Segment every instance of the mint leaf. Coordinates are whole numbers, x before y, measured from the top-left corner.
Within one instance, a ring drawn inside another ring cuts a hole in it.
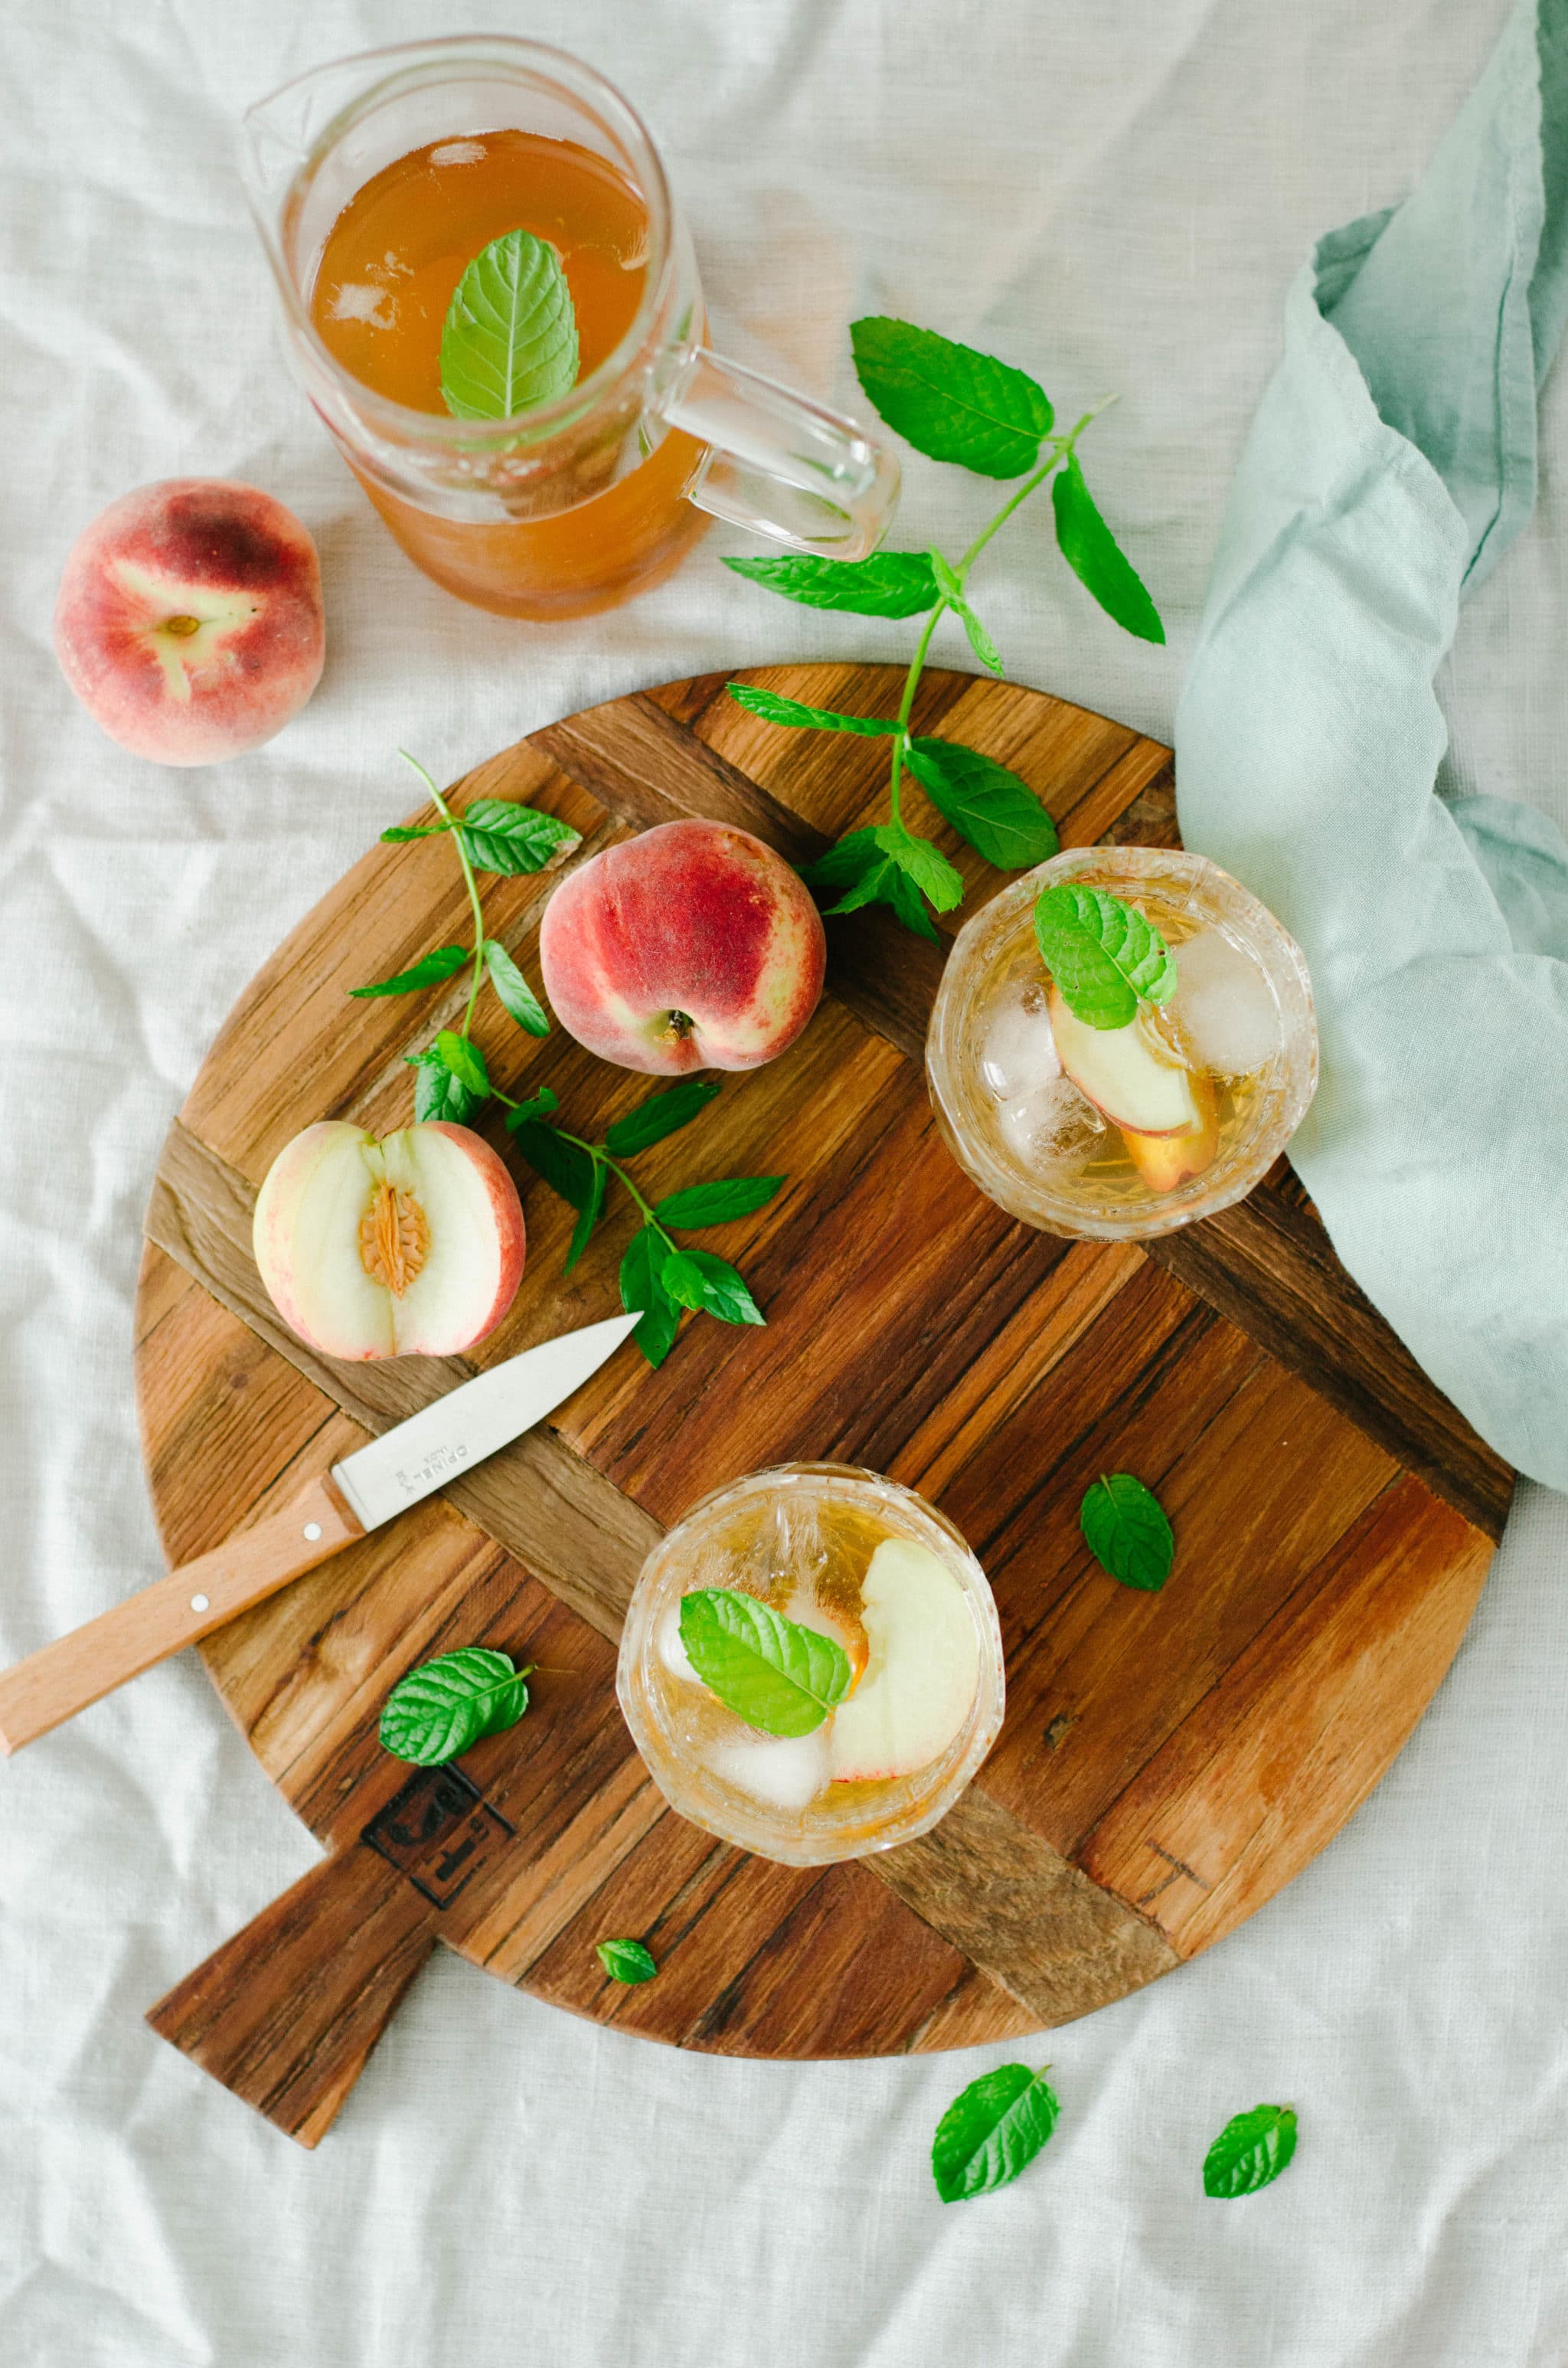
[[[1070,567],[1105,611],[1132,635],[1160,645],[1165,642],[1165,628],[1147,589],[1117,542],[1088,492],[1076,454],[1070,453],[1063,468],[1051,479],[1051,497],[1059,548]]]
[[[604,1137],[605,1147],[615,1159],[633,1156],[688,1123],[722,1091],[721,1081],[692,1077],[668,1090],[655,1093],[609,1125]]]
[[[508,1117],[507,1124],[514,1129],[532,1119],[557,1111],[560,1100],[554,1091],[547,1087],[541,1089],[539,1094],[516,1108]]]
[[[801,876],[810,886],[830,889],[843,886],[847,892],[835,903],[823,907],[825,917],[846,914],[874,903],[888,904],[906,928],[937,944],[941,940],[927,914],[913,875],[883,850],[882,833],[896,830],[892,825],[850,833],[832,846],[817,862],[801,870]],[[961,879],[933,847],[930,851],[952,876],[960,879],[960,897],[962,893]],[[904,833],[916,848],[931,846]],[[913,860],[918,866],[923,860],[917,852]]]
[[[381,843],[403,843],[445,833],[455,826],[443,819],[434,825],[408,825],[390,826],[380,834]]]
[[[801,868],[800,876],[811,887],[829,887],[846,886],[860,878],[867,869],[878,867],[883,860],[877,845],[874,828],[866,828],[842,837],[813,863]]]
[[[521,1719],[528,1706],[528,1668],[517,1670],[508,1654],[472,1645],[456,1649],[410,1672],[392,1688],[382,1709],[379,1730],[381,1746],[393,1756],[420,1766],[444,1765],[485,1735],[508,1729]]]
[[[551,1032],[551,1022],[526,978],[506,950],[494,939],[484,940],[484,962],[498,997],[510,1016],[530,1034],[542,1038]]]
[[[506,1123],[523,1156],[556,1194],[580,1213],[587,1207],[595,1189],[596,1172],[602,1175],[600,1164],[586,1151],[551,1128],[519,1111],[509,1113]]]
[[[727,1323],[762,1326],[766,1321],[738,1270],[723,1259],[702,1250],[680,1250],[667,1258],[660,1279],[664,1292],[684,1308],[706,1312]]]
[[[1126,1585],[1143,1591],[1159,1591],[1168,1577],[1174,1558],[1175,1543],[1169,1521],[1154,1496],[1131,1474],[1119,1473],[1099,1477],[1085,1493],[1080,1508],[1080,1527],[1091,1552],[1108,1575]]]
[[[761,688],[732,682],[726,686],[729,696],[745,709],[767,721],[785,727],[835,730],[872,736],[898,735],[904,728],[894,719],[874,719],[815,708]]]
[[[562,1274],[569,1274],[581,1258],[602,1212],[609,1172],[601,1160],[595,1158],[592,1162],[593,1174],[586,1196],[580,1209],[562,1269]],[[563,1144],[564,1149],[574,1150],[576,1145]]]
[[[937,911],[951,911],[962,902],[965,888],[961,875],[932,841],[913,836],[902,823],[879,825],[873,834],[877,847],[901,869]]]
[[[904,322],[884,316],[868,316],[851,324],[854,363],[862,388],[884,421],[914,447],[933,459],[965,466],[976,473],[1001,479],[1017,476],[1034,465],[1041,439],[1051,431],[1054,413],[1043,391],[1028,374],[974,349]]]
[[[698,1589],[682,1596],[679,1618],[679,1636],[698,1677],[737,1715],[760,1731],[778,1736],[799,1736],[814,1731],[850,1689],[854,1674],[847,1656],[835,1640],[789,1620],[748,1594],[735,1589]]]
[[[406,1064],[415,1069],[415,1114],[417,1122],[440,1121],[465,1125],[488,1096],[471,1091],[449,1066],[434,1044],[416,1054],[405,1056]]]
[[[857,563],[835,562],[812,556],[727,558],[722,563],[733,572],[788,598],[814,608],[899,619],[921,613],[932,606],[937,595],[926,553],[909,552],[881,552]]]
[[[1042,891],[1034,906],[1035,933],[1041,957],[1073,1014],[1089,1025],[1105,1030],[1128,1026],[1136,1016],[1140,998],[1158,1005],[1168,1001],[1176,985],[1176,965],[1163,938],[1140,911],[1108,892],[1065,881]]]
[[[963,624],[971,646],[983,664],[999,676],[1004,670],[999,654],[988,632],[968,602],[956,573],[940,552],[933,548],[928,553],[935,579],[946,602]]]
[[[483,1055],[469,1038],[450,1029],[438,1032],[433,1048],[451,1074],[474,1096],[482,1099],[490,1095],[491,1087]]]
[[[653,1978],[659,1971],[655,1960],[643,1943],[634,1939],[619,1938],[608,1940],[597,1944],[595,1952],[608,1977],[623,1985],[634,1986]]]
[[[908,873],[895,865],[890,868],[890,874],[878,901],[887,902],[903,926],[939,946],[944,942],[931,919],[919,892]]]
[[[1051,816],[1022,778],[994,760],[963,745],[921,736],[908,743],[904,763],[940,814],[986,860],[1000,869],[1019,869],[1044,861],[1058,851],[1058,833]]]
[[[1297,2112],[1290,2106],[1261,2104],[1232,2118],[1210,2147],[1203,2165],[1204,2192],[1210,2198],[1231,2199],[1257,2191],[1276,2179],[1292,2159],[1297,2141]]]
[[[517,801],[485,798],[472,800],[461,816],[458,829],[471,861],[480,871],[513,876],[538,872],[559,852],[578,845],[582,835],[553,815]]]
[[[779,1177],[726,1179],[683,1189],[655,1203],[654,1214],[662,1224],[688,1230],[717,1224],[752,1212],[765,1205],[775,1195],[786,1178]]]
[[[460,946],[449,946],[432,951],[410,969],[381,982],[349,990],[351,996],[360,998],[411,993],[445,981],[464,966],[470,959],[468,951]]]
[[[641,1311],[643,1315],[631,1338],[653,1367],[661,1365],[676,1338],[683,1310],[662,1287],[662,1272],[669,1256],[667,1245],[653,1228],[645,1224],[631,1239],[623,1257],[619,1271],[619,1286],[623,1307],[629,1313]]]
[[[1036,2071],[1022,2064],[1007,2064],[978,2078],[963,2089],[942,2116],[936,2132],[932,2150],[932,2170],[939,2196],[946,2203],[971,2198],[1012,2182],[1051,2137],[1059,2114],[1059,2101],[1045,2079],[1045,2068]]]
[[[827,916],[846,915],[875,902],[892,902],[892,885],[901,876],[899,866],[884,854],[880,853],[877,860],[865,865],[846,892],[835,905],[823,908]]]
[[[579,355],[574,306],[561,258],[552,245],[518,228],[493,241],[464,270],[451,299],[442,331],[439,359],[442,397],[449,412],[460,418],[503,421],[568,393],[576,382]]]

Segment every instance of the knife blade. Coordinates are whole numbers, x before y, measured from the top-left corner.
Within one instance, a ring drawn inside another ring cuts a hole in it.
[[[208,1634],[515,1440],[575,1392],[628,1337],[641,1319],[632,1312],[541,1342],[455,1388],[309,1482],[285,1507],[0,1674],[0,1754],[11,1754],[165,1657]]]

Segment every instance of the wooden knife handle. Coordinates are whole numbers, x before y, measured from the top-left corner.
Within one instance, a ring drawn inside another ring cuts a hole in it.
[[[311,1871],[170,1991],[145,2017],[154,2031],[302,2146],[313,2148],[335,2116],[396,2005],[434,1946],[438,1911],[386,1860],[360,1843],[339,1851]]]
[[[10,1755],[156,1663],[205,1636],[366,1533],[325,1473],[316,1475],[290,1505],[0,1674],[0,1753]]]

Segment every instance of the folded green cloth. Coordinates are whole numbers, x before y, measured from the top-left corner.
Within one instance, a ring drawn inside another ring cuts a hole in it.
[[[1432,1376],[1489,1440],[1525,1472],[1568,1489],[1568,843],[1540,811],[1501,796],[1444,801],[1436,785],[1447,739],[1433,677],[1455,633],[1460,592],[1494,564],[1534,507],[1537,393],[1568,314],[1568,0],[1525,0],[1420,187],[1403,205],[1326,236],[1289,296],[1284,358],[1258,411],[1233,490],[1175,735],[1183,839],[1236,874],[1275,910],[1302,945],[1313,979],[1322,1038],[1322,1085],[1290,1152],[1345,1263]]]

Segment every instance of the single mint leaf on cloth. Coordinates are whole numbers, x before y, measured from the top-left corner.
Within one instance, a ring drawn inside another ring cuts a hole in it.
[[[994,760],[963,745],[921,736],[908,743],[904,763],[937,811],[986,860],[1000,869],[1021,869],[1043,862],[1058,851],[1058,834],[1051,817],[1022,778]]]
[[[473,1096],[482,1099],[489,1095],[491,1087],[483,1055],[469,1038],[452,1030],[443,1030],[436,1037],[434,1049],[446,1066]]]
[[[588,1205],[600,1165],[580,1145],[566,1139],[549,1125],[518,1110],[508,1114],[506,1125],[523,1156],[556,1194],[580,1213]]]
[[[994,673],[1000,676],[1005,668],[994,641],[968,601],[955,573],[941,552],[933,548],[928,554],[936,581],[948,604],[962,623],[971,646],[983,664]]]
[[[1147,589],[1117,542],[1088,492],[1076,454],[1069,454],[1065,466],[1051,479],[1051,495],[1058,545],[1069,566],[1106,612],[1132,635],[1161,645],[1165,642],[1165,628]]]
[[[937,594],[926,552],[881,552],[861,562],[839,562],[812,556],[726,558],[722,563],[733,572],[788,598],[811,607],[900,620],[924,612],[933,605]]]
[[[1022,2064],[1007,2064],[976,2079],[961,2091],[939,2121],[932,2147],[932,2169],[938,2194],[945,2203],[971,2198],[1012,2182],[1051,2137],[1059,2113],[1059,2101],[1045,2079],[1045,2068],[1036,2071]]]
[[[484,1647],[460,1647],[410,1672],[393,1687],[383,1706],[379,1727],[381,1745],[393,1757],[422,1766],[444,1765],[486,1735],[509,1728],[519,1721],[528,1706],[528,1668],[518,1671],[508,1655]]]
[[[658,1971],[657,1964],[643,1942],[631,1938],[615,1938],[597,1943],[595,1952],[608,1976],[614,1981],[628,1986],[639,1985],[653,1978]]]
[[[530,1034],[542,1038],[551,1032],[551,1021],[526,978],[506,950],[494,939],[485,939],[483,959],[499,1000],[514,1020]]]
[[[721,1082],[694,1076],[668,1090],[655,1093],[609,1125],[605,1134],[605,1148],[617,1159],[628,1157],[650,1146],[690,1122],[722,1090]]]
[[[898,735],[903,729],[897,720],[863,717],[816,708],[761,688],[733,682],[726,686],[730,698],[762,719],[785,727],[824,729],[874,736]]]
[[[592,1159],[593,1174],[587,1195],[580,1210],[562,1269],[562,1275],[571,1273],[585,1250],[602,1212],[609,1172],[600,1159]],[[575,1149],[576,1145],[564,1145],[568,1149]]]
[[[540,871],[555,855],[578,844],[582,835],[557,817],[515,800],[474,799],[461,815],[458,827],[470,860],[477,870],[513,877]]]
[[[786,1179],[781,1176],[725,1179],[683,1189],[656,1202],[653,1212],[662,1224],[690,1230],[721,1224],[753,1212],[772,1199]]]
[[[442,332],[439,360],[442,398],[453,416],[476,420],[506,420],[567,393],[577,381],[578,336],[571,295],[559,255],[550,244],[519,228],[494,240],[464,269],[450,302]]]
[[[740,1272],[725,1260],[702,1250],[678,1250],[666,1259],[660,1277],[664,1291],[683,1307],[710,1314],[727,1323],[761,1326],[766,1322]]]
[[[446,981],[465,966],[470,958],[468,950],[460,946],[448,946],[432,951],[410,969],[380,982],[349,990],[350,995],[360,998],[412,993]]]
[[[416,1122],[437,1121],[465,1125],[488,1096],[472,1092],[451,1070],[434,1044],[416,1054],[404,1056],[407,1064],[415,1070],[415,1111]]]
[[[633,1332],[632,1338],[652,1367],[662,1364],[678,1331],[683,1308],[663,1288],[662,1272],[670,1254],[665,1241],[653,1227],[645,1224],[632,1237],[623,1256],[619,1270],[619,1291],[626,1313],[641,1313],[642,1318]]]
[[[1034,907],[1035,933],[1040,954],[1071,1011],[1085,1023],[1105,1030],[1127,1026],[1135,1019],[1140,999],[1161,1005],[1169,999],[1176,985],[1176,963],[1161,935],[1136,908],[1106,891],[1064,881],[1042,891]]]
[[[1262,2103],[1229,2121],[1209,2149],[1203,2167],[1204,2192],[1210,2198],[1231,2199],[1256,2192],[1273,2181],[1291,2161],[1297,2144],[1297,2114],[1292,2107]]]
[[[868,316],[851,324],[852,354],[859,383],[883,420],[916,450],[936,460],[961,465],[981,475],[1001,479],[1020,475],[1035,463],[1040,443],[1053,424],[1052,406],[1041,388],[1028,374],[974,349],[904,322],[884,316]]]
[[[1085,1492],[1080,1508],[1080,1527],[1091,1552],[1108,1574],[1125,1585],[1144,1591],[1159,1591],[1169,1576],[1176,1546],[1169,1521],[1154,1495],[1131,1474],[1119,1473],[1101,1476]]]
[[[953,910],[963,901],[964,884],[961,874],[931,841],[914,836],[903,825],[892,823],[877,826],[873,834],[878,848],[903,871],[937,911]]]
[[[796,1623],[744,1592],[733,1589],[698,1589],[682,1596],[679,1618],[679,1636],[697,1675],[728,1708],[757,1730],[778,1736],[799,1736],[814,1731],[850,1689],[853,1674],[849,1658],[835,1640]]]

